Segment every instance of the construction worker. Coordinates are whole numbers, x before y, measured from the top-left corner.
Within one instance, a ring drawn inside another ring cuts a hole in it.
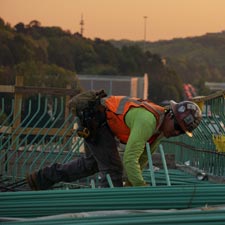
[[[71,182],[94,174],[99,172],[99,181],[100,187],[109,187],[106,174],[110,175],[114,187],[131,186],[145,186],[146,183],[142,175],[142,171],[146,166],[148,161],[145,147],[147,142],[149,142],[152,154],[156,150],[159,143],[163,138],[168,138],[180,135],[185,133],[191,137],[193,131],[199,124],[201,120],[201,111],[197,104],[190,101],[185,101],[178,103],[171,101],[168,107],[162,107],[150,101],[122,96],[111,96],[101,98],[100,105],[105,109],[100,111],[96,111],[96,115],[92,116],[93,119],[102,118],[95,123],[99,124],[93,130],[90,126],[88,135],[84,140],[85,146],[87,150],[86,154],[70,162],[63,164],[55,163],[52,165],[39,170],[32,173],[27,176],[28,183],[33,190],[41,190],[48,189],[60,181]],[[125,149],[122,161],[117,148],[118,146],[117,141],[125,144]],[[126,182],[123,182],[123,169],[126,174]]]

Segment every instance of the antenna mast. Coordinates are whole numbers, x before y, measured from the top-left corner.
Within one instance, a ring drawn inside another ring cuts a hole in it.
[[[81,36],[83,36],[84,28],[84,23],[83,14],[81,14],[80,27],[80,32]]]
[[[144,52],[146,49],[146,37],[147,23],[147,18],[149,17],[145,16],[143,17],[144,19]]]

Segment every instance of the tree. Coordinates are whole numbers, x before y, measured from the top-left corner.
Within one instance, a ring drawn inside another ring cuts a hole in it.
[[[40,27],[41,25],[41,23],[40,22],[36,20],[31,20],[33,21],[30,21],[29,25],[27,26],[31,28],[32,27]]]
[[[26,29],[25,24],[20,22],[21,23],[17,23],[14,27],[16,29],[16,33],[17,32],[25,33]]]

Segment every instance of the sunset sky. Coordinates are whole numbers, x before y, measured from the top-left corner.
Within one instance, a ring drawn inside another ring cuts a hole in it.
[[[146,40],[150,41],[165,40],[182,37],[198,36],[210,32],[220,32],[225,30],[225,0],[0,0],[0,16],[4,21],[9,23],[13,26],[20,22],[27,24],[33,20],[38,20],[42,26],[58,26],[65,30],[69,30],[73,33],[80,32],[80,25],[81,15],[83,14],[84,24],[84,36],[93,39],[97,37],[105,40],[112,39],[121,40],[119,39],[139,40],[143,40],[145,31],[146,31]],[[148,19],[143,19],[145,15]]]

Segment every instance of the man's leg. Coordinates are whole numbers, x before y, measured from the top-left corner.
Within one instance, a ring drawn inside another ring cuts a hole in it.
[[[115,138],[115,137],[109,128],[108,125],[102,125],[97,131],[95,138],[95,140],[90,139],[86,138],[86,143],[89,150],[91,151],[97,162],[100,173],[100,186],[103,187],[109,187],[108,180],[107,182],[106,175],[109,174],[115,187],[119,187],[123,186],[122,180],[123,170],[122,162],[117,148],[117,144]]]
[[[56,183],[63,181],[70,182],[77,180],[81,178],[87,177],[94,174],[99,171],[97,163],[93,155],[89,154],[89,155],[82,156],[70,162],[63,164],[55,163],[50,166],[43,168],[38,171],[28,175],[27,178],[28,183],[33,190],[44,190],[48,189]]]

